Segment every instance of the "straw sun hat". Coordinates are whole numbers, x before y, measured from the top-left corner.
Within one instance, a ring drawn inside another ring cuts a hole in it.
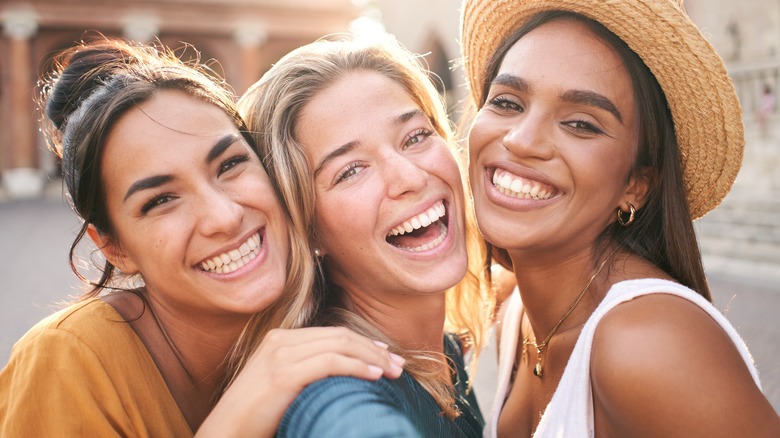
[[[718,205],[729,191],[741,166],[744,144],[744,136],[741,109],[732,83],[721,59],[710,44],[686,15],[681,0],[463,0],[461,39],[472,100],[479,106],[488,62],[503,40],[532,16],[544,11],[559,10],[575,12],[601,23],[625,42],[645,63],[656,77],[666,96],[673,117],[677,141],[680,148],[686,193],[692,217],[698,219]]]

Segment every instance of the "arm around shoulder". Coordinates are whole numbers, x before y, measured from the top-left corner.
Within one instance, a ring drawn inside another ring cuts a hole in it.
[[[620,305],[605,315],[596,332],[591,358],[591,371],[596,429],[610,436],[664,436],[668,437],[719,436],[780,436],[780,418],[756,385],[745,362],[729,336],[704,310],[687,300],[670,295],[655,294],[636,299]]]

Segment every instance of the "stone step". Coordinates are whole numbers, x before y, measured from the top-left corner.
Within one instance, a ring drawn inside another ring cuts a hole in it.
[[[714,256],[739,259],[748,261],[775,264],[780,270],[780,244],[773,242],[751,240],[741,240],[731,237],[721,237],[710,235],[706,235],[699,238],[700,247],[703,256]]]
[[[737,241],[752,242],[762,242],[777,245],[780,252],[780,229],[779,222],[774,223],[732,220],[709,220],[707,221],[702,221],[696,225],[697,234],[702,238],[707,237],[730,239]]]
[[[721,276],[738,277],[744,281],[751,282],[767,287],[773,287],[780,293],[780,264],[750,261],[735,258],[712,255],[703,255],[703,262],[706,276],[710,278],[714,276],[723,277]]]
[[[703,258],[708,272],[724,272],[730,275],[737,274],[744,276],[753,275],[780,279],[780,200],[772,188],[778,186],[776,172],[769,172],[765,169],[757,169],[754,162],[746,162],[732,190],[719,207],[695,223]]]

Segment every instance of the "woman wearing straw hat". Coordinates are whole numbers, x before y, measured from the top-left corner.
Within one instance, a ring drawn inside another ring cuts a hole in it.
[[[720,58],[684,13],[681,2],[670,0],[513,0],[466,0],[463,6],[462,41],[472,100],[478,109],[469,135],[470,179],[479,225],[498,262],[514,270],[519,288],[500,310],[499,388],[485,436],[780,436],[780,419],[761,392],[757,373],[744,342],[712,304],[692,223],[718,205],[728,192],[740,167],[744,142],[739,102]]]

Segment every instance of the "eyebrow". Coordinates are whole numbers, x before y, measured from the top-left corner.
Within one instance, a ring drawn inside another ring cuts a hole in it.
[[[584,90],[570,90],[560,95],[559,100],[569,103],[578,104],[582,104],[602,109],[607,111],[617,118],[620,123],[623,124],[623,118],[616,106],[610,99],[598,93]],[[528,82],[521,78],[510,74],[505,73],[497,76],[491,83],[491,85],[502,85],[510,87],[520,92],[529,92],[531,88]]]
[[[315,179],[317,176],[329,162],[338,157],[344,155],[358,147],[360,143],[355,140],[344,144],[324,156],[315,169],[313,173]],[[400,125],[408,121],[417,116],[421,115],[427,117],[427,116],[422,110],[415,108],[399,115],[391,120],[391,123],[395,125]]]
[[[216,144],[212,148],[207,155],[205,159],[205,164],[210,164],[223,153],[230,146],[234,143],[241,140],[243,138],[237,134],[228,134],[218,140]]]
[[[315,179],[317,176],[323,169],[327,164],[327,163],[340,156],[342,156],[355,149],[359,145],[359,141],[350,141],[327,154],[319,163],[314,172]]]
[[[158,187],[175,179],[172,175],[166,174],[164,175],[157,175],[141,179],[132,184],[124,196],[123,203],[131,196],[137,192]],[[207,165],[211,163],[224,153],[226,149],[236,142],[241,140],[240,136],[236,134],[229,134],[220,138],[209,151],[204,161]]]
[[[604,96],[595,92],[583,90],[571,90],[564,93],[559,97],[561,101],[577,104],[582,104],[602,109],[612,114],[621,124],[624,122],[621,114],[615,105],[611,100]]]
[[[512,75],[504,73],[499,75],[491,82],[491,86],[494,85],[502,85],[510,87],[522,92],[527,92],[530,90],[530,86],[528,82],[519,77]]]

